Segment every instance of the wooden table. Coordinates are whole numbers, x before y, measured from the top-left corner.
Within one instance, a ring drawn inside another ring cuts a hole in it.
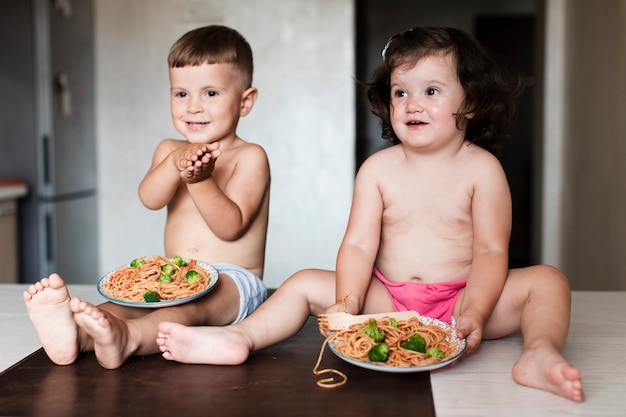
[[[185,389],[176,389],[175,395],[161,392],[147,397],[152,402],[150,415],[156,416],[171,403],[158,398],[176,398],[177,415],[194,415],[190,403],[201,401],[203,414],[272,416],[287,415],[368,415],[376,410],[381,415],[433,416],[423,392],[430,377],[435,414],[439,417],[458,416],[592,416],[597,417],[626,415],[626,384],[623,379],[626,374],[626,292],[574,292],[572,324],[564,354],[582,370],[587,400],[580,404],[537,390],[518,385],[512,381],[509,370],[521,351],[521,336],[513,335],[499,340],[483,342],[478,353],[450,367],[424,374],[385,374],[353,367],[326,352],[324,365],[337,367],[348,374],[348,384],[342,388],[328,391],[317,387],[311,372],[322,342],[313,321],[300,333],[286,342],[253,355],[245,365],[231,367],[217,367],[179,364],[165,361],[158,356],[135,358],[116,371],[106,371],[99,368],[91,356],[85,355],[74,365],[66,367],[51,366],[41,351],[28,359],[30,364],[21,368],[24,375],[41,373],[32,389],[39,393],[31,398],[30,415],[35,415],[48,398],[57,398],[54,409],[49,402],[46,416],[54,416],[53,410],[64,410],[60,415],[68,416],[67,397],[78,404],[99,404],[88,413],[77,413],[77,407],[72,408],[74,415],[97,415],[94,410],[111,415],[139,415],[134,407],[140,400],[120,390],[120,384],[131,382],[158,387],[168,379],[185,381]],[[0,368],[5,369],[38,349],[40,345],[27,317],[21,297],[24,285],[0,285]],[[70,292],[96,303],[102,301],[93,286],[71,285]],[[0,376],[0,386],[5,393],[6,384],[18,384],[18,379],[1,379],[15,372],[14,368]],[[214,391],[195,390],[193,381],[208,382]],[[0,415],[10,414],[3,407],[8,399],[0,397]],[[107,401],[116,404],[113,408],[102,408]]]

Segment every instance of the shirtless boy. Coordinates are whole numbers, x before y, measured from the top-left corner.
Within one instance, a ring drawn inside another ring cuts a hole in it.
[[[153,310],[123,306],[107,302],[96,306],[77,298],[71,298],[65,283],[57,273],[30,286],[23,296],[29,314],[45,351],[52,361],[61,365],[73,363],[80,352],[94,351],[99,363],[106,368],[118,368],[130,355],[146,355],[160,352],[156,341],[158,323],[166,320],[188,325],[225,325],[242,320],[264,301],[267,291],[262,281],[269,206],[270,172],[267,156],[259,145],[246,142],[236,135],[239,119],[251,111],[258,94],[252,83],[253,63],[250,45],[237,31],[223,26],[208,26],[188,32],[173,45],[168,59],[171,88],[171,114],[175,128],[185,139],[164,139],[155,150],[151,167],[139,187],[139,198],[148,209],[156,210],[167,207],[167,219],[165,227],[165,254],[169,257],[178,256],[210,262],[219,271],[219,282],[209,294],[187,304]]]

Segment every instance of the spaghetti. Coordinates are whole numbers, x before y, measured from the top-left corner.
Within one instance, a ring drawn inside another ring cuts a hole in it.
[[[175,300],[193,295],[206,289],[209,283],[209,275],[207,271],[198,265],[196,260],[183,261],[178,264],[162,256],[149,257],[137,258],[144,262],[136,266],[124,266],[111,273],[107,282],[103,284],[102,289],[110,296],[120,300],[138,302],[145,302],[144,294],[148,292],[156,292],[159,301]],[[191,271],[197,272],[195,279],[186,279],[187,274]]]
[[[379,331],[385,332],[384,342],[389,348],[388,355],[386,361],[374,362],[370,361],[370,351],[379,344],[362,330],[368,325],[368,322],[353,325],[348,329],[335,332],[329,335],[323,343],[318,360],[313,371],[316,376],[331,373],[339,376],[340,380],[336,382],[332,377],[318,380],[316,385],[326,388],[332,388],[340,386],[347,382],[347,377],[342,373],[334,369],[328,369],[318,370],[325,347],[330,342],[336,352],[349,358],[364,362],[393,367],[402,367],[423,366],[443,361],[454,356],[457,350],[457,342],[453,341],[449,332],[435,324],[423,324],[418,317],[413,317],[407,320],[400,320],[392,324],[392,320],[386,317],[375,321]],[[419,334],[425,342],[425,352],[430,348],[439,349],[443,354],[438,357],[433,357],[428,354],[404,348],[401,345],[415,334]]]

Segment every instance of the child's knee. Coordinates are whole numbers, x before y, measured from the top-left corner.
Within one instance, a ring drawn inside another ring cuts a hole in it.
[[[569,282],[566,276],[558,269],[550,265],[535,265],[536,270],[534,275],[540,278],[538,283],[541,285],[551,284],[557,287],[561,290],[565,292],[570,292]]]

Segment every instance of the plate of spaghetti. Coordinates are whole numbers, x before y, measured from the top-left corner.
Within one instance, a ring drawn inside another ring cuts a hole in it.
[[[105,275],[98,282],[97,289],[102,296],[110,301],[121,305],[148,308],[155,308],[172,306],[188,302],[200,297],[212,290],[219,280],[219,275],[216,269],[209,264],[192,259],[185,260],[178,256],[171,258],[160,256],[135,258],[132,262]]]
[[[395,373],[403,373],[429,371],[449,365],[458,359],[466,348],[466,341],[457,337],[455,328],[440,320],[423,316],[418,316],[403,320],[397,320],[387,317],[376,319],[371,318],[365,322],[353,325],[348,329],[335,332],[329,335],[326,341],[332,352],[341,359],[353,365],[372,370]]]

